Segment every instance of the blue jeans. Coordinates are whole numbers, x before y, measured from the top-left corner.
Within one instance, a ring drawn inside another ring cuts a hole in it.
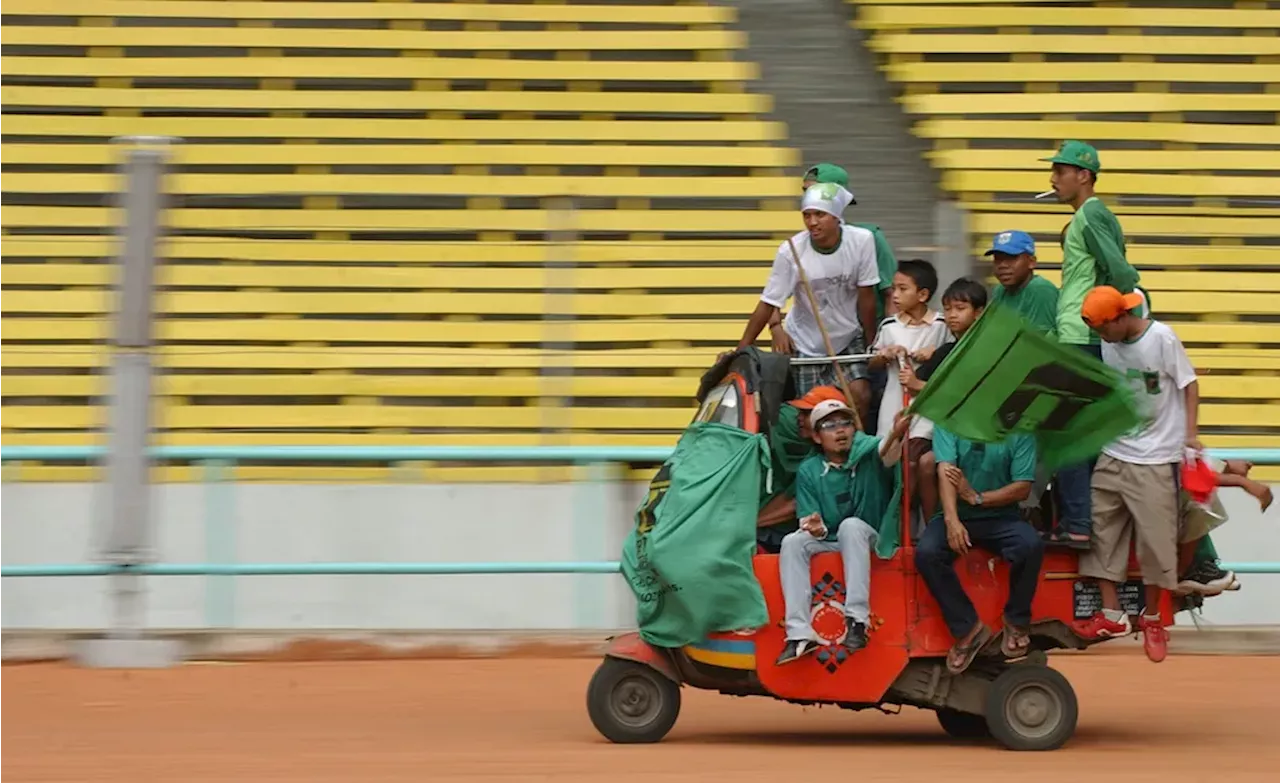
[[[1030,625],[1031,607],[1036,590],[1045,544],[1030,524],[1021,519],[1014,508],[1009,508],[1008,513],[997,518],[981,519],[963,522],[973,545],[997,554],[1010,563],[1009,594],[1004,611],[1005,621],[1018,626]],[[967,635],[979,621],[975,608],[963,588],[954,567],[955,553],[948,546],[945,521],[940,513],[929,522],[918,541],[915,556],[917,570],[940,607],[945,621],[955,640]]]
[[[1092,459],[1086,462],[1059,468],[1055,480],[1061,526],[1068,532],[1073,534],[1090,535],[1092,530],[1091,487],[1091,478],[1096,460]],[[1096,359],[1101,360],[1101,345],[1079,345],[1078,347]]]

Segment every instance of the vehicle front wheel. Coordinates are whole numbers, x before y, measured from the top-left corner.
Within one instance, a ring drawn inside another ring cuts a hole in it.
[[[958,710],[942,708],[936,711],[938,721],[942,728],[949,736],[960,739],[985,739],[991,737],[991,732],[984,715],[963,712]]]
[[[1078,717],[1078,703],[1073,689],[1065,677],[1054,669],[1038,666],[1013,665],[1008,667],[991,684],[986,703],[986,721],[993,737],[1006,747],[1013,750],[1053,750],[1062,746],[1074,733]]]
[[[603,736],[616,743],[651,743],[659,741],[670,731],[678,716],[681,704],[680,688],[677,684],[648,666],[636,662],[606,657],[593,676],[587,689],[587,707],[592,723]]]

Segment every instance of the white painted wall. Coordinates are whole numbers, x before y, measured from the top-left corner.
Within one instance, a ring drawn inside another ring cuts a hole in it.
[[[244,562],[393,561],[437,562],[615,560],[645,486],[637,484],[594,485],[586,484],[535,485],[219,485],[212,492],[222,492],[237,560]],[[619,628],[634,624],[629,590],[618,575],[479,575],[475,576],[178,577],[148,578],[149,625],[156,628],[189,629],[230,625],[245,630],[315,629],[428,630]],[[6,484],[0,490],[0,554],[5,564],[80,563],[92,558],[92,532],[106,497],[96,484]],[[8,578],[0,591],[3,629],[96,629],[108,626],[106,580],[99,578]],[[156,488],[158,559],[169,562],[221,561],[216,552],[206,557],[206,488],[200,485],[172,484]],[[1255,501],[1237,489],[1222,491],[1232,521],[1214,535],[1225,560],[1280,562],[1280,509],[1260,516]],[[1280,575],[1242,575],[1243,591],[1210,600],[1204,618],[1222,625],[1280,624],[1280,605],[1270,598],[1280,591]]]

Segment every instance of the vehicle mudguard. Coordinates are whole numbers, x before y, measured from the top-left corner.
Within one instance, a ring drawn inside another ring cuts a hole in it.
[[[648,666],[677,684],[681,684],[681,679],[668,655],[662,650],[651,645],[643,640],[638,632],[629,632],[609,639],[609,644],[605,651],[606,656],[635,662]]]

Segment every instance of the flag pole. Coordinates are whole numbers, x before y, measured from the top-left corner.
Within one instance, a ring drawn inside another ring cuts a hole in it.
[[[911,526],[911,479],[909,446],[910,442],[910,422],[908,422],[908,429],[903,439],[902,452],[903,497],[902,504],[900,545],[909,547],[912,541]],[[902,394],[902,404],[904,415],[910,418],[909,410],[912,401],[910,391],[903,385]],[[899,356],[899,364],[900,370],[909,359]]]
[[[850,385],[838,360],[834,359],[836,352],[819,312],[818,304],[791,237],[787,237],[787,243],[803,289],[805,293],[824,342],[824,346],[828,354],[833,357],[832,364],[835,370],[838,384],[852,413],[856,429],[865,432]]]

